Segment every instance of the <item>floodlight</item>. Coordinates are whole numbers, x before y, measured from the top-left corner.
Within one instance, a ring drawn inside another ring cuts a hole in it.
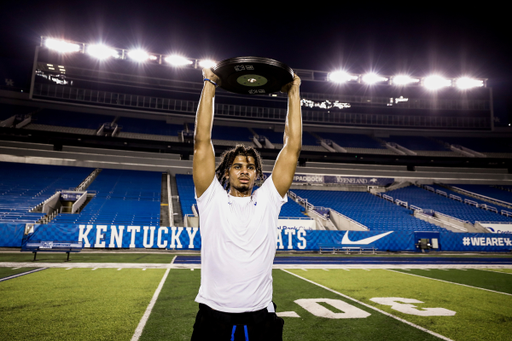
[[[211,68],[213,67],[218,63],[212,60],[202,60],[199,62],[199,66],[203,68]]]
[[[329,73],[328,78],[331,81],[337,83],[344,83],[350,81],[356,81],[358,80],[358,76],[354,75],[352,75],[344,71],[337,71]]]
[[[149,59],[150,58],[149,54],[145,51],[140,49],[136,50],[132,50],[127,53],[128,57],[138,62],[143,62]]]
[[[104,45],[100,44],[96,44],[94,45],[88,45],[87,48],[87,53],[90,55],[99,59],[104,59],[112,57],[116,58],[120,58],[118,52],[114,49]]]
[[[49,48],[57,51],[61,53],[72,52],[76,52],[80,51],[80,45],[78,44],[67,42],[63,40],[48,38],[45,42],[45,46]]]
[[[380,82],[384,82],[388,80],[388,78],[380,76],[374,73],[368,73],[363,76],[362,79],[363,82],[369,84],[375,84]]]
[[[194,63],[190,60],[182,56],[176,55],[170,55],[172,56],[167,56],[165,59],[165,61],[174,66],[181,66],[190,65]]]
[[[455,83],[458,89],[468,89],[477,87],[481,87],[485,86],[483,80],[475,79],[467,77],[461,77],[456,80]]]
[[[419,83],[420,79],[411,77],[407,75],[399,75],[392,77],[392,81],[393,85],[404,86],[414,83]]]
[[[427,88],[431,90],[436,90],[445,87],[451,86],[452,81],[449,79],[444,78],[438,75],[431,75],[433,76],[426,77],[423,81],[423,85]]]

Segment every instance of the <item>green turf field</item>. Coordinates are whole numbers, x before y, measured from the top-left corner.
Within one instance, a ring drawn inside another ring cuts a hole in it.
[[[274,300],[280,313],[286,313],[284,335],[285,340],[468,340],[510,340],[512,325],[512,272],[508,269],[476,270],[437,269],[421,270],[350,269],[308,269],[276,270],[274,274]],[[0,335],[3,340],[131,340],[165,273],[165,269],[98,268],[51,268],[0,282]],[[138,340],[189,340],[197,308],[194,299],[200,284],[200,269],[170,269]],[[0,268],[0,278],[27,271],[34,268]],[[142,263],[149,263],[152,256],[140,257],[135,254],[128,259],[140,259]],[[173,260],[165,258],[167,264]]]

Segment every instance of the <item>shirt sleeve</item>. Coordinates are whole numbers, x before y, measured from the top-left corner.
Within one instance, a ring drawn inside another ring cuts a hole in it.
[[[272,179],[272,175],[270,175],[265,181],[261,187],[260,189],[262,189],[266,191],[273,202],[279,207],[280,207],[288,201],[288,197],[286,193],[284,197],[280,195]]]
[[[217,178],[218,177],[214,177],[211,183],[208,188],[204,191],[200,197],[197,197],[197,193],[196,195],[195,190],[194,188],[194,193],[195,197],[199,210],[203,209],[208,206],[208,205],[219,192],[220,189],[220,191],[224,191]]]

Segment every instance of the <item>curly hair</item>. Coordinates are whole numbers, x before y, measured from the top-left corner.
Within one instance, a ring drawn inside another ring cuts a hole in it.
[[[251,147],[247,147],[242,144],[237,144],[234,148],[224,151],[221,156],[221,160],[219,164],[215,170],[216,175],[221,185],[229,192],[230,184],[228,178],[226,178],[226,172],[232,165],[235,159],[238,155],[249,156],[253,157],[255,161],[256,173],[256,177],[262,179],[264,178],[262,166],[262,161],[260,155],[255,148]]]

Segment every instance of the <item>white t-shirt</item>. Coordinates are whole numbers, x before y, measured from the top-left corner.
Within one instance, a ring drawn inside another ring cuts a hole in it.
[[[266,308],[272,301],[272,265],[276,250],[278,218],[281,207],[287,200],[287,196],[281,198],[270,176],[250,197],[236,197],[230,196],[215,177],[206,191],[197,199],[200,221],[200,230],[202,242],[201,253],[201,285],[195,301],[207,305],[213,309],[220,311],[236,313],[254,311]]]

